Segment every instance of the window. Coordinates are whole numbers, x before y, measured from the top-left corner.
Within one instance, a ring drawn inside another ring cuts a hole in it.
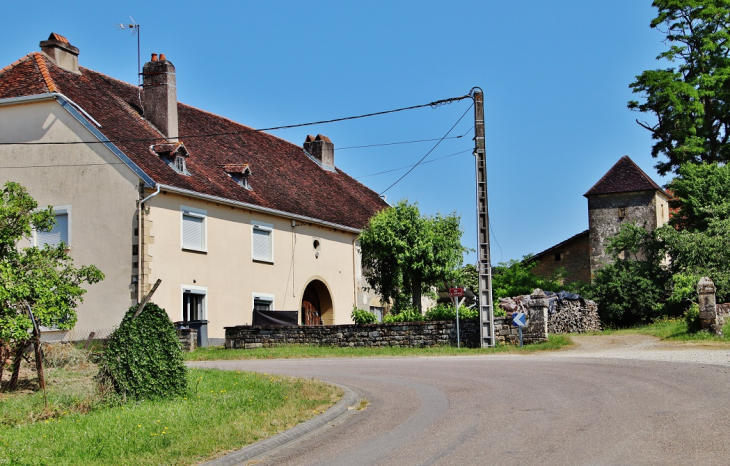
[[[61,206],[57,207],[54,207],[55,219],[56,223],[51,230],[46,232],[36,231],[35,234],[35,245],[41,247],[47,244],[54,248],[62,242],[69,247],[71,246],[71,227],[70,229],[71,206]]]
[[[181,244],[183,249],[205,252],[207,248],[206,229],[206,225],[207,211],[181,206]]]
[[[382,322],[383,320],[383,316],[384,308],[382,307],[374,306],[370,306],[370,312],[374,314],[375,315],[378,322]]]
[[[253,310],[270,311],[274,310],[274,294],[258,293],[253,293]]]
[[[273,225],[257,222],[252,222],[252,256],[253,260],[273,263]]]
[[[182,290],[182,321],[186,322],[198,320],[205,320],[207,313],[206,304],[207,288],[187,285],[183,285]]]
[[[626,217],[626,207],[619,207],[618,210],[618,215],[619,219],[622,219]]]
[[[555,261],[561,261],[563,257],[563,253],[562,252],[558,252],[554,254]]]
[[[177,155],[179,156],[175,156],[174,163],[174,169],[179,173],[183,174],[187,174],[185,159],[183,156]]]

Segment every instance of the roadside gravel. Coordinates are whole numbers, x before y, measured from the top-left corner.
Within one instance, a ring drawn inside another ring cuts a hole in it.
[[[598,335],[584,336],[570,336],[575,345],[560,351],[539,353],[540,356],[560,358],[584,358],[617,359],[682,362],[730,366],[730,347],[725,344],[716,344],[704,342],[679,342],[663,341],[656,337],[644,335]]]

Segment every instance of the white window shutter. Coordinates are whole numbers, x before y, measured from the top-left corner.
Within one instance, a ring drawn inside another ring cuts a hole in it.
[[[68,244],[68,214],[58,214],[55,216],[56,224],[52,230],[47,232],[36,232],[36,242],[37,246],[41,247],[46,244],[54,247],[58,245],[62,242]]]
[[[182,246],[187,249],[202,250],[204,249],[204,241],[203,237],[204,231],[204,218],[196,217],[183,214],[182,229],[183,242]]]
[[[253,228],[253,258],[259,260],[272,261],[271,254],[270,239],[271,231],[264,230]]]

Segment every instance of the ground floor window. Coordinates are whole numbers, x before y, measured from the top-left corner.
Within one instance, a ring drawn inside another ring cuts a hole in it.
[[[253,295],[253,310],[268,311],[274,311],[274,296],[269,294],[255,293]]]
[[[370,312],[374,314],[376,317],[378,322],[382,322],[383,320],[383,314],[384,310],[383,307],[371,306],[370,307]]]
[[[183,288],[183,299],[182,320],[185,322],[197,320],[206,320],[206,291],[199,289],[193,289]]]

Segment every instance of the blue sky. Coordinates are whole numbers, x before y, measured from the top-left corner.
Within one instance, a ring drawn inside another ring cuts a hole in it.
[[[64,2],[11,2],[3,7],[5,21],[0,31],[0,68],[35,50],[53,31],[65,36],[81,50],[80,64],[136,85],[136,37],[112,27],[114,23],[130,23],[130,14],[141,26],[142,62],[148,61],[151,53],[163,53],[177,66],[178,100],[257,128],[336,118],[398,108],[466,94],[474,85],[484,89],[493,263],[541,251],[587,228],[587,200],[582,196],[622,155],[628,155],[661,185],[667,182],[654,171],[650,136],[634,119],[652,120],[625,107],[632,95],[628,85],[643,70],[660,66],[654,59],[665,47],[662,35],[648,26],[655,13],[649,0],[614,0],[610,2],[565,1],[408,1],[330,2],[246,1],[229,2],[163,1],[88,2],[71,0]],[[380,193],[406,171],[369,175],[414,164],[434,146],[434,142],[352,149],[346,147],[441,138],[470,106],[468,100],[434,109],[428,108],[353,121],[274,132],[278,136],[300,145],[308,133],[328,135],[337,147],[335,165]],[[428,214],[456,212],[462,216],[463,244],[474,249],[476,241],[472,114],[471,110],[451,134],[467,136],[444,141],[416,170],[386,193],[389,203],[407,197]]]

